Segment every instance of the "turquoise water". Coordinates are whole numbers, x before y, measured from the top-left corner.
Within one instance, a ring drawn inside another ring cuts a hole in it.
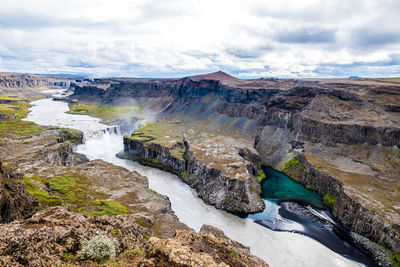
[[[262,195],[263,199],[274,202],[274,203],[284,201],[295,201],[301,204],[310,205],[317,207],[322,207],[322,200],[319,194],[313,191],[307,189],[302,185],[295,182],[283,173],[271,168],[265,167],[263,169],[266,175],[266,179],[263,180],[261,184],[263,191]]]

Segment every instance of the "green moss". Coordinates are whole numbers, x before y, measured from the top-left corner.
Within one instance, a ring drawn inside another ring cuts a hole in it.
[[[295,158],[292,158],[292,159],[285,163],[281,169],[283,171],[284,171],[290,168],[299,164],[299,160]]]
[[[260,182],[264,179],[266,178],[266,176],[263,170],[259,170],[258,173],[257,177]]]
[[[306,185],[306,187],[305,185],[306,189],[311,190],[313,190],[313,187],[310,185]]]
[[[113,229],[111,233],[112,233],[113,236],[118,237],[121,233],[120,229],[116,228],[117,229]]]
[[[147,242],[151,237],[149,234],[145,233],[143,233],[143,237]]]
[[[189,174],[188,171],[184,171],[182,173],[181,171],[181,176],[186,182],[189,178]]]
[[[331,195],[327,194],[326,193],[323,197],[323,199],[324,205],[332,209],[333,209],[334,205],[335,204],[337,199],[336,196]]]
[[[135,255],[139,255],[143,253],[143,250],[141,249],[133,249],[129,250],[125,250],[122,254],[123,255],[131,254]]]
[[[70,110],[66,113],[81,114],[89,115],[91,116],[101,118],[104,122],[109,123],[113,122],[119,119],[129,118],[134,116],[144,108],[142,106],[128,105],[104,105],[96,104],[85,102],[77,102],[79,103],[74,103],[70,106]]]
[[[56,176],[49,181],[50,189],[57,191],[64,194],[70,192],[71,188],[75,186],[76,184],[76,178],[75,178],[71,175],[67,174],[63,174],[63,175]]]
[[[81,144],[83,139],[83,132],[78,130],[67,128],[60,128],[61,131],[60,134],[65,140],[70,142],[74,144]]]
[[[149,187],[149,191],[155,194],[158,194],[158,192],[150,188]]]
[[[0,94],[0,100],[15,101],[27,100],[27,98],[20,96],[16,96],[4,94]]]
[[[58,196],[51,195],[44,191],[38,189],[34,186],[32,185],[31,181],[32,180],[28,178],[24,178],[25,185],[28,192],[32,195],[36,197],[40,202],[44,202],[51,206],[61,205],[63,203],[62,199]]]
[[[231,254],[230,252],[231,257],[235,258],[239,258],[239,257],[236,251],[235,250],[231,250]]]
[[[39,126],[32,122],[17,120],[13,120],[11,121],[0,121],[0,134],[5,133],[11,133],[24,136],[32,134],[40,131],[44,131],[45,129]]]
[[[390,255],[391,261],[395,267],[400,267],[400,253],[391,253],[391,257]]]
[[[69,252],[64,252],[61,258],[63,262],[64,261],[74,261],[76,260],[76,256],[73,253]]]
[[[80,208],[79,211],[80,212],[86,215],[92,216],[96,216],[109,215],[107,216],[120,215],[127,214],[129,213],[127,209],[122,205],[118,202],[109,200],[95,200],[91,202],[92,209],[94,205],[96,209],[96,210],[89,210],[86,208]]]

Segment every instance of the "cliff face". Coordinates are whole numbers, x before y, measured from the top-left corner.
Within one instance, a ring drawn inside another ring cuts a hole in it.
[[[214,136],[204,133],[200,136],[193,136],[194,129],[187,129],[181,124],[160,123],[149,125],[137,130],[130,136],[124,136],[124,157],[133,158],[144,164],[160,168],[176,174],[186,183],[195,189],[204,201],[218,208],[232,212],[253,213],[260,212],[265,208],[264,203],[260,196],[261,188],[256,178],[259,159],[256,151],[244,148],[249,144],[242,143],[227,136]],[[227,146],[228,142],[236,144],[234,148]],[[240,155],[246,154],[251,161]]]
[[[1,223],[6,223],[18,219],[23,219],[31,216],[37,211],[39,202],[35,198],[27,192],[24,185],[20,183],[18,183],[15,179],[20,177],[10,169],[2,165],[0,161],[0,197]]]
[[[4,93],[9,93],[13,95],[17,94],[30,95],[35,95],[39,94],[42,90],[49,89],[59,89],[63,88],[65,89],[69,88],[71,82],[75,82],[79,77],[71,76],[44,75],[39,75],[17,74],[12,73],[0,72],[0,90]]]
[[[311,167],[303,166],[295,173],[287,172],[289,176],[306,185],[310,185],[322,195],[331,195],[337,198],[332,208],[338,218],[351,230],[364,235],[376,242],[384,243],[395,250],[399,250],[398,243],[400,219],[400,199],[398,194],[400,171],[400,157],[399,153],[400,135],[400,117],[397,108],[400,104],[400,83],[390,83],[368,80],[331,80],[309,81],[268,79],[250,80],[240,80],[216,73],[216,74],[165,80],[161,79],[100,79],[93,83],[75,84],[73,98],[104,103],[120,103],[129,98],[134,99],[141,105],[157,111],[156,117],[168,120],[178,120],[187,125],[201,125],[200,131],[215,131],[219,134],[245,138],[253,143],[259,154],[262,163],[282,170],[285,163],[297,155],[306,157]],[[193,163],[191,171],[203,172],[202,167]],[[174,163],[179,171],[183,170],[183,161]],[[162,108],[157,109],[157,103],[162,103]]]
[[[387,98],[391,96],[395,97],[400,95],[400,87],[391,86],[392,91],[388,93],[381,88],[377,86],[328,84],[302,83],[294,81],[264,80],[253,82],[242,81],[238,82],[231,82],[211,80],[194,80],[190,78],[175,80],[151,80],[147,79],[119,80],[102,80],[100,86],[93,84],[73,85],[75,88],[73,97],[79,99],[100,101],[104,103],[117,103],[127,97],[136,98],[142,98],[172,97],[179,102],[190,102],[211,94],[221,102],[213,108],[215,112],[233,117],[242,117],[259,121],[261,125],[273,125],[284,128],[289,128],[294,133],[300,135],[305,139],[315,142],[356,144],[360,143],[381,144],[385,146],[396,145],[400,143],[400,122],[394,108],[388,112]]]

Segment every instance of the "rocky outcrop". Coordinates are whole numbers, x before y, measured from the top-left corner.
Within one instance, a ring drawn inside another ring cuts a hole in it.
[[[224,235],[222,231],[213,228],[209,226],[203,226],[199,235],[193,232],[183,231],[178,231],[173,238],[164,240],[156,238],[150,238],[146,258],[142,263],[148,266],[243,266],[268,266],[265,262],[251,255],[248,248],[238,243],[231,240]]]
[[[206,202],[216,207],[230,212],[255,213],[262,211],[265,205],[260,196],[261,188],[256,177],[259,163],[259,158],[256,151],[251,148],[247,148],[245,143],[241,143],[234,139],[224,136],[217,137],[204,133],[200,136],[192,135],[193,130],[184,130],[181,125],[160,122],[155,126],[146,126],[136,131],[130,136],[124,136],[124,156],[138,160],[144,164],[160,168],[176,174],[186,183],[195,188],[201,198]],[[235,144],[229,147],[228,143]]]
[[[347,229],[370,239],[380,244],[385,244],[395,251],[400,249],[399,243],[400,237],[399,225],[395,224],[390,224],[379,215],[370,207],[363,205],[361,201],[354,195],[354,190],[328,173],[321,170],[317,170],[303,155],[297,155],[300,164],[287,170],[288,174],[299,182],[312,188],[321,195],[329,195],[334,197],[335,201],[331,207],[334,215],[340,220]],[[371,252],[372,256],[375,253]]]
[[[37,211],[38,207],[38,203],[37,199],[27,192],[25,188],[24,184],[17,182],[15,178],[20,178],[18,174],[14,173],[11,169],[5,166],[4,167],[0,161],[0,212],[1,217],[0,219],[1,223],[6,223],[15,220],[19,219],[23,219],[31,216]]]
[[[400,240],[400,232],[397,224],[387,223],[391,220],[386,220],[377,212],[373,210],[372,206],[366,206],[360,197],[351,186],[347,185],[323,170],[319,170],[314,166],[302,155],[298,155],[299,164],[291,167],[285,172],[297,181],[312,188],[321,195],[327,196],[331,196],[335,199],[331,204],[331,208],[333,213],[343,224],[349,230],[365,237],[363,238],[359,237],[355,234],[359,246],[368,254],[378,262],[388,262],[385,258],[386,254],[382,256],[382,251],[381,247],[371,245],[367,238],[374,241],[379,244],[385,244],[394,251],[398,251],[400,249],[398,240]],[[386,216],[391,215],[388,210]],[[380,265],[383,266],[391,266],[389,265]],[[366,245],[368,249],[364,248]]]
[[[263,261],[251,255],[248,249],[237,243],[226,238],[219,238],[214,235],[207,233],[198,234],[190,230],[173,230],[172,235],[161,238],[153,237],[146,241],[152,234],[151,230],[143,222],[140,216],[134,214],[113,216],[87,217],[78,213],[71,213],[63,207],[54,207],[36,215],[29,219],[0,225],[0,265],[5,266],[60,266],[66,264],[74,265],[78,263],[76,255],[84,239],[90,239],[101,232],[118,240],[117,257],[105,264],[111,266],[246,266],[267,266]]]

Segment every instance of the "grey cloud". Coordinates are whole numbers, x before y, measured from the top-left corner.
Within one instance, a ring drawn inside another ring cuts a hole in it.
[[[276,38],[279,42],[286,43],[330,43],[335,42],[336,36],[336,31],[334,30],[314,28],[304,28],[295,30],[288,31],[284,31],[276,33]]]
[[[400,42],[400,32],[398,29],[394,28],[390,30],[384,29],[376,29],[369,27],[362,28],[356,29],[351,32],[351,36],[352,44],[358,47],[373,47],[385,45],[387,44],[398,43]]]
[[[274,50],[273,46],[267,45],[259,45],[253,47],[247,48],[231,46],[226,47],[225,51],[230,55],[242,59],[256,59],[261,57],[267,52]]]

